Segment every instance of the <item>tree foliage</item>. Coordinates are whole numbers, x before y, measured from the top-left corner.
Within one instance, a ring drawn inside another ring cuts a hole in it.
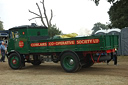
[[[92,34],[96,34],[94,33],[97,32],[99,30],[105,30],[109,29],[108,25],[103,24],[99,22],[97,23],[95,23],[93,28],[91,29],[93,30]]]
[[[54,37],[53,36],[62,34],[62,33],[59,29],[59,27],[58,29],[56,25],[52,25],[49,29],[48,27],[48,32],[50,37]]]
[[[3,27],[3,23],[4,22],[0,21],[0,30],[4,30]]]
[[[111,23],[109,26],[111,28],[120,28],[121,29],[125,27],[128,27],[128,22],[127,24],[128,18],[128,0],[107,0],[108,2],[113,3],[111,7],[108,12]],[[93,1],[97,4],[95,5],[98,5],[100,1],[101,0],[91,0]]]
[[[94,1],[96,5],[98,5],[100,1],[101,0],[91,0]],[[119,1],[117,0],[107,0],[107,2],[112,3],[114,3],[114,1]]]
[[[110,10],[108,12],[111,23],[111,26],[116,28],[120,28],[121,29],[125,27],[128,27],[128,0],[119,0],[121,1],[117,1],[112,5],[114,6],[111,6]]]

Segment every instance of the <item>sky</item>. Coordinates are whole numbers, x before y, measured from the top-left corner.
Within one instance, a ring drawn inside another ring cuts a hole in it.
[[[94,2],[90,0],[45,0],[45,5],[48,17],[50,18],[50,11],[52,8],[53,12],[53,17],[52,24],[56,24],[57,27],[64,33],[77,33],[83,35],[86,33],[87,34],[88,34],[92,31],[90,31],[93,27],[95,23],[100,22],[104,24],[107,24],[105,23],[109,22],[109,16],[107,12],[112,4],[109,3],[105,0],[101,0],[99,6],[96,6]],[[41,21],[39,19],[35,19],[30,21],[27,19],[30,19],[34,17],[36,17],[37,16],[33,14],[28,12],[28,9],[39,14],[39,12],[36,5],[36,1],[39,4],[40,8],[43,8],[41,3],[39,2],[42,0],[0,0],[0,20],[3,21],[4,29],[8,30],[10,28],[17,26],[25,25],[29,25],[32,23],[37,23],[37,25],[41,25]]]

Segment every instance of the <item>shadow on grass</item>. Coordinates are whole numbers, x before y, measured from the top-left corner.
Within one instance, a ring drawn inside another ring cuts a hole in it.
[[[68,74],[72,75],[76,74],[83,75],[107,75],[111,73],[109,72],[116,72],[117,69],[115,67],[114,69],[112,68],[101,66],[93,66],[89,68],[82,68],[78,71],[74,73],[66,73],[63,69],[60,64],[47,64],[49,65],[45,64],[44,65],[42,64],[38,66],[28,65],[25,67],[21,69],[21,72],[30,74],[35,75],[70,75]]]

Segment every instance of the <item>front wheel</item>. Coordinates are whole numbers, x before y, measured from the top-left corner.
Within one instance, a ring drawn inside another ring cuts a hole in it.
[[[67,72],[73,72],[77,71],[80,67],[80,65],[78,57],[75,53],[69,52],[64,53],[61,57],[61,65],[63,69]]]
[[[22,65],[21,58],[18,54],[14,53],[13,53],[9,55],[8,60],[9,65],[11,68],[16,70],[17,69],[22,68]]]

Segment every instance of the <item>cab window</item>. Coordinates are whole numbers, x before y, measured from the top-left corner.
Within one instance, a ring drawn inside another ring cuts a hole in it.
[[[15,38],[19,38],[19,34],[18,31],[11,31],[10,36],[10,38],[14,39]]]

